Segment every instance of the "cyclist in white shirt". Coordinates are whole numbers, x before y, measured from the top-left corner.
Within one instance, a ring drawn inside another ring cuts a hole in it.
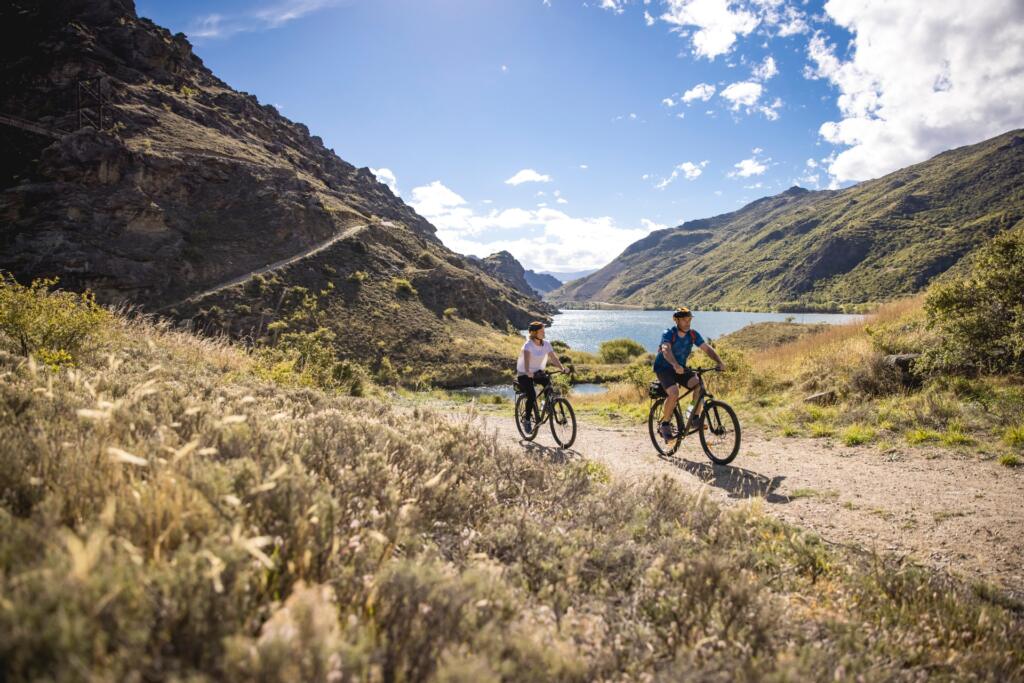
[[[535,385],[547,386],[551,381],[544,370],[549,360],[561,370],[565,369],[550,343],[545,340],[545,328],[543,323],[535,321],[528,326],[529,339],[523,345],[517,360],[517,383],[527,399],[526,414],[523,424],[524,429],[528,432],[532,431],[531,415],[540,420],[536,408],[536,400]]]

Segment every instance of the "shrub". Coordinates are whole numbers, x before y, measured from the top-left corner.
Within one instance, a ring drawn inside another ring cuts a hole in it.
[[[844,444],[850,446],[855,446],[870,442],[875,438],[875,430],[864,425],[856,424],[847,427],[842,433],[841,438]]]
[[[570,346],[565,342],[561,340],[554,340],[550,342],[552,347],[556,353],[560,355],[570,351]]]
[[[603,342],[600,344],[599,353],[603,362],[611,364],[619,364],[628,362],[633,358],[641,355],[645,353],[645,348],[639,343],[633,340],[625,338],[621,338]]]
[[[1007,427],[1003,432],[1002,439],[1008,446],[1015,448],[1024,448],[1024,425]]]
[[[996,236],[973,255],[969,277],[939,284],[931,287],[925,303],[929,326],[938,332],[938,343],[926,350],[922,359],[922,366],[934,372],[946,371],[1007,373],[1024,370],[1024,300],[1020,297],[1024,290],[1024,225]]]
[[[101,334],[111,319],[110,314],[96,303],[93,294],[86,292],[81,294],[63,291],[50,291],[58,283],[58,279],[37,279],[27,286],[20,285],[12,276],[0,273],[0,329],[13,343],[14,351],[24,356],[34,355],[51,367],[74,364],[78,355]]]
[[[444,318],[449,319],[453,319],[457,317],[458,313],[458,308],[454,307],[451,307],[444,309],[443,314]]]
[[[418,294],[417,290],[416,290],[408,279],[395,277],[392,280],[393,291],[400,296],[414,296]]]
[[[357,270],[350,274],[347,279],[351,282],[358,284],[363,283],[367,279],[368,275],[365,271],[361,271]]]
[[[1001,465],[1008,467],[1019,467],[1024,465],[1024,460],[1019,456],[1015,454],[1003,454],[997,458],[997,462]]]
[[[924,443],[937,441],[941,438],[941,434],[933,430],[923,429],[919,428],[908,431],[905,436],[906,440],[912,445],[916,445]]]
[[[382,385],[392,386],[397,384],[399,380],[399,376],[397,371],[388,357],[384,356],[380,361],[375,376],[376,381]]]

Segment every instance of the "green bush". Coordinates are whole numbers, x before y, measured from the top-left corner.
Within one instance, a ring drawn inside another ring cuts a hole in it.
[[[1024,370],[1024,225],[995,237],[976,252],[972,259],[970,274],[965,278],[937,284],[929,291],[925,305],[929,326],[939,334],[938,343],[925,350],[921,363],[922,368],[935,372],[992,373],[1007,373]]]
[[[51,290],[57,283],[58,279],[36,279],[28,286],[21,285],[11,276],[0,273],[0,330],[9,340],[13,351],[27,357],[33,355],[51,367],[74,365],[79,354],[100,335],[111,319],[110,313],[96,303],[93,294]]]
[[[615,364],[627,363],[633,358],[641,355],[645,353],[645,348],[639,343],[633,340],[626,338],[621,338],[602,342],[599,347],[599,355],[604,363]]]
[[[348,276],[348,280],[357,284],[361,284],[368,278],[368,274],[364,271],[360,271],[356,270]]]
[[[564,354],[570,350],[570,346],[565,342],[561,340],[554,340],[550,342],[552,347],[557,354]]]
[[[334,333],[323,327],[311,332],[291,332],[280,334],[275,344],[258,347],[255,353],[258,364],[258,374],[283,385],[310,386],[354,396],[363,396],[371,383],[368,372],[354,361],[338,359],[336,351]],[[275,321],[268,328],[276,328],[275,333],[288,327],[283,323]]]
[[[444,318],[449,319],[455,319],[458,315],[458,308],[454,307],[451,307],[444,309],[443,314]]]
[[[418,294],[417,291],[408,279],[396,277],[392,279],[392,285],[395,293],[401,296],[414,296]]]

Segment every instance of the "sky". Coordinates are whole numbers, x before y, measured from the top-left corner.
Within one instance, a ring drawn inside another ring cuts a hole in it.
[[[657,229],[727,212],[797,184],[808,189],[841,188],[1024,125],[1024,2],[1016,0],[350,0],[136,0],[139,14],[190,38],[196,52],[219,78],[304,124],[349,163],[372,168],[377,177],[436,226],[441,240],[457,252],[482,256],[506,248],[528,268],[557,274],[595,269],[609,262],[631,243]]]

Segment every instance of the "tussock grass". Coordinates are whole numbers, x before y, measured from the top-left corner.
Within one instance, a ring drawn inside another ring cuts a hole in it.
[[[142,320],[117,319],[103,329],[96,346],[81,355],[77,367],[56,369],[5,352],[0,357],[0,678],[6,681],[50,679],[288,681],[409,680],[641,680],[660,679],[819,680],[835,677],[914,680],[925,676],[1007,680],[1024,675],[1024,626],[1019,615],[996,599],[898,560],[837,552],[810,535],[764,517],[755,507],[726,511],[665,479],[618,485],[590,462],[560,463],[505,448],[472,424],[417,408],[398,410],[377,401],[270,383],[256,374],[256,360],[220,340],[203,340]]]

